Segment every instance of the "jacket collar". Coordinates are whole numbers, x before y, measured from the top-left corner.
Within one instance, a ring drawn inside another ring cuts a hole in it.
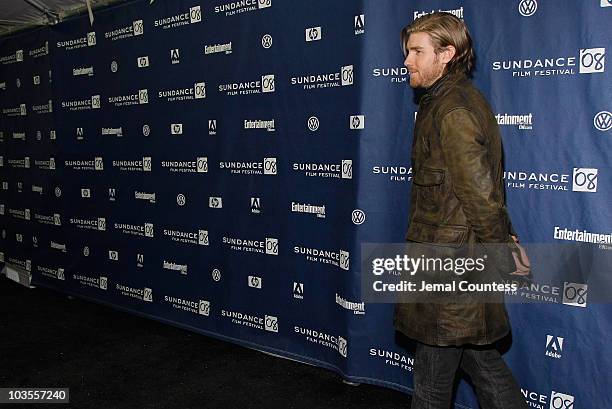
[[[452,86],[458,82],[467,78],[467,76],[463,73],[446,73],[427,89],[423,97],[426,100],[443,94]]]

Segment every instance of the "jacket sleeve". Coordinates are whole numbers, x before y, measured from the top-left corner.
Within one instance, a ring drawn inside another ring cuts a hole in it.
[[[472,112],[464,108],[455,108],[444,115],[441,120],[440,133],[442,152],[453,184],[454,192],[462,206],[470,227],[474,230],[477,240],[482,243],[508,243],[509,237],[509,225],[503,201],[503,191],[501,195],[492,174],[492,168],[489,157],[486,137]]]

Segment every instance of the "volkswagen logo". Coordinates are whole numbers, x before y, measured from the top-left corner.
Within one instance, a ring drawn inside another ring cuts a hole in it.
[[[319,121],[317,117],[313,116],[311,116],[308,120],[308,128],[313,132],[318,130],[319,126]]]
[[[116,73],[118,70],[118,63],[116,61],[112,61],[110,69],[111,69],[111,72]]]
[[[150,126],[145,124],[142,129],[143,135],[146,137],[150,135]]]
[[[610,130],[612,127],[612,113],[608,111],[601,111],[595,115],[594,120],[594,124],[595,128],[603,132]]]
[[[356,225],[360,225],[364,223],[366,218],[365,212],[359,209],[355,209],[352,213],[352,222]]]
[[[519,12],[522,16],[527,17],[532,16],[537,10],[538,5],[536,0],[521,0],[519,4]]]

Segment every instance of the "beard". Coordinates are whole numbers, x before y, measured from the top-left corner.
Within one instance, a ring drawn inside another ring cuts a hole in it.
[[[410,75],[410,86],[414,88],[428,88],[435,83],[438,79],[442,77],[444,72],[444,65],[439,62],[437,54],[432,64]]]

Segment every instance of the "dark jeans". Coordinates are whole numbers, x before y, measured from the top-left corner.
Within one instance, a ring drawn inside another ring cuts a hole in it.
[[[450,409],[453,389],[456,372],[459,367],[471,377],[481,409],[524,409],[528,407],[518,385],[511,372],[501,357],[500,353],[492,346],[483,346],[440,347],[417,343],[414,365],[414,392],[412,399],[411,409]]]

